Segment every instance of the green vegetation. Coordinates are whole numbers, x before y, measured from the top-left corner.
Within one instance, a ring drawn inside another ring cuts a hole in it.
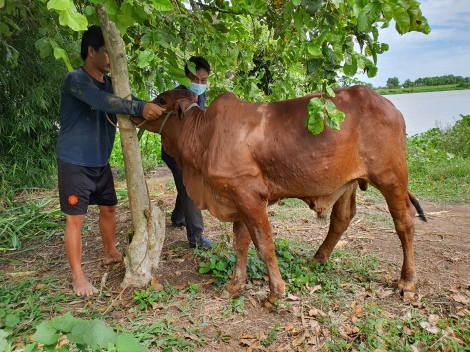
[[[398,78],[394,77],[388,78],[386,84],[386,88],[391,89],[403,87],[403,88],[422,87],[428,87],[447,86],[460,87],[456,89],[465,89],[469,87],[470,83],[470,77],[466,77],[450,75],[443,75],[445,76],[425,77],[416,79],[413,83],[409,78],[401,85]],[[385,87],[380,87],[377,89],[385,89]]]
[[[413,193],[422,197],[437,201],[456,203],[470,203],[470,115],[465,116],[461,115],[462,119],[458,120],[453,127],[441,129],[436,128],[409,138],[407,148],[410,188]]]
[[[442,91],[461,90],[470,89],[470,83],[463,84],[442,85],[436,86],[420,86],[404,88],[391,88],[375,89],[377,93],[382,95],[405,94],[412,93],[433,92]]]

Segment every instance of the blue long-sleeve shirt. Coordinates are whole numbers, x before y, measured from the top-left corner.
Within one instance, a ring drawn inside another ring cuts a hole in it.
[[[60,112],[60,129],[56,152],[57,158],[68,163],[89,167],[102,167],[107,165],[113,146],[116,132],[116,128],[108,121],[105,114],[107,113],[111,121],[116,124],[117,120],[115,114],[142,116],[144,107],[146,103],[133,97],[133,100],[121,99],[113,94],[112,82],[108,76],[104,76],[104,83],[98,81],[89,75],[81,66],[72,72],[67,73],[63,81],[62,88]]]

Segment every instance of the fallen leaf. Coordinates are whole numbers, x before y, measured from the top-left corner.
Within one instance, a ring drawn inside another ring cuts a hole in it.
[[[284,331],[289,331],[293,329],[294,327],[294,325],[290,322],[288,323],[287,323],[284,329],[286,330]]]
[[[431,314],[428,319],[428,320],[431,325],[432,326],[436,326],[439,320],[439,316],[434,314]]]
[[[420,325],[422,328],[433,334],[437,334],[439,333],[440,329],[435,326],[433,326],[428,322],[421,322]]]
[[[297,347],[301,345],[305,340],[305,333],[302,333],[292,341],[292,345],[293,347]]]
[[[185,261],[185,259],[183,258],[176,258],[178,259],[173,259],[172,261],[177,263],[181,263]]]
[[[256,334],[256,338],[259,340],[263,340],[267,338],[267,337],[263,331],[261,331]]]
[[[221,299],[221,293],[219,291],[215,291],[214,296],[215,299]]]
[[[117,263],[115,263],[112,268],[114,270],[118,269],[121,265],[123,263],[119,262]]]
[[[221,294],[221,298],[224,299],[228,299],[230,298],[230,294],[227,290],[223,290]]]
[[[466,304],[470,302],[470,299],[460,294],[457,294],[450,296],[453,300],[459,303]]]
[[[319,321],[314,320],[310,320],[310,327],[312,331],[315,335],[319,335],[321,331],[321,327],[318,322]]]
[[[35,290],[40,290],[44,288],[45,287],[47,286],[44,284],[39,284],[35,286]]]
[[[353,301],[351,305],[352,310],[353,314],[357,317],[361,317],[361,316],[365,315],[365,311],[363,306],[358,304],[357,301]]]
[[[393,290],[380,291],[376,290],[378,291],[374,291],[378,298],[382,299],[392,294],[393,292]]]
[[[298,301],[299,299],[300,298],[294,295],[288,294],[287,299],[287,300],[294,301]]]
[[[252,344],[257,342],[258,341],[254,338],[243,338],[240,340],[240,344],[247,346],[251,346]]]
[[[406,335],[412,336],[415,335],[415,331],[411,329],[407,328],[409,327],[404,326],[403,329],[403,333]]]
[[[346,246],[349,242],[345,240],[341,240],[336,244],[336,248],[342,248]]]
[[[183,336],[190,339],[194,341],[201,341],[201,340],[198,336],[189,334],[184,334]]]
[[[341,288],[348,286],[350,284],[347,282],[343,283],[342,283],[338,286]]]
[[[181,285],[177,285],[173,287],[177,290],[185,289],[185,288],[189,286],[187,284],[183,284]]]
[[[463,341],[455,336],[449,336],[449,338],[453,339],[456,343],[460,345],[464,345],[464,341]]]
[[[253,307],[256,307],[257,305],[257,301],[254,299],[250,297],[249,300]]]
[[[245,335],[241,335],[240,338],[243,339],[253,339],[257,338],[253,335],[248,335],[249,334]]]

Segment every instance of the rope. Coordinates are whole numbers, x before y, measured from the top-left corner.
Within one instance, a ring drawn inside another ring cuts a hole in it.
[[[105,115],[107,119],[108,122],[117,129],[121,130],[134,131],[135,129],[136,128],[138,128],[144,124],[148,120],[145,120],[141,123],[139,125],[135,126],[134,129],[128,128],[122,128],[118,127],[115,123],[112,122],[107,113],[105,113]],[[127,99],[130,95],[131,97],[131,93],[126,96],[121,99]],[[133,123],[132,118],[132,117],[130,117],[130,118]]]
[[[171,111],[167,113],[167,115],[164,120],[162,124],[158,133],[161,135],[162,130],[170,116],[174,113],[176,113],[173,111]],[[188,106],[189,107],[185,109],[184,112],[185,113],[191,109],[191,108],[196,107],[199,105],[196,103],[192,103],[192,104]]]

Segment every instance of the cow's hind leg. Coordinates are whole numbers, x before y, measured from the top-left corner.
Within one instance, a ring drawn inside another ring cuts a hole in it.
[[[236,265],[233,274],[232,278],[227,287],[227,291],[234,296],[238,296],[239,289],[242,289],[246,282],[246,276],[247,258],[249,246],[251,242],[251,238],[248,229],[243,221],[236,221],[233,225],[233,231],[234,235],[233,244],[234,248],[236,251]]]
[[[314,256],[314,260],[318,263],[325,263],[329,258],[331,253],[341,237],[348,227],[352,218],[353,218],[356,213],[356,195],[357,183],[354,183],[340,196],[333,206],[330,218],[330,224],[327,236],[319,248]]]
[[[407,189],[403,191],[397,192],[398,191],[382,192],[386,200],[389,210],[393,219],[396,231],[401,242],[404,257],[400,280],[398,285],[399,289],[405,293],[408,292],[415,292],[416,290],[415,284],[416,274],[415,270],[413,246],[414,234],[414,220],[412,215],[414,212],[414,208],[409,199]]]

